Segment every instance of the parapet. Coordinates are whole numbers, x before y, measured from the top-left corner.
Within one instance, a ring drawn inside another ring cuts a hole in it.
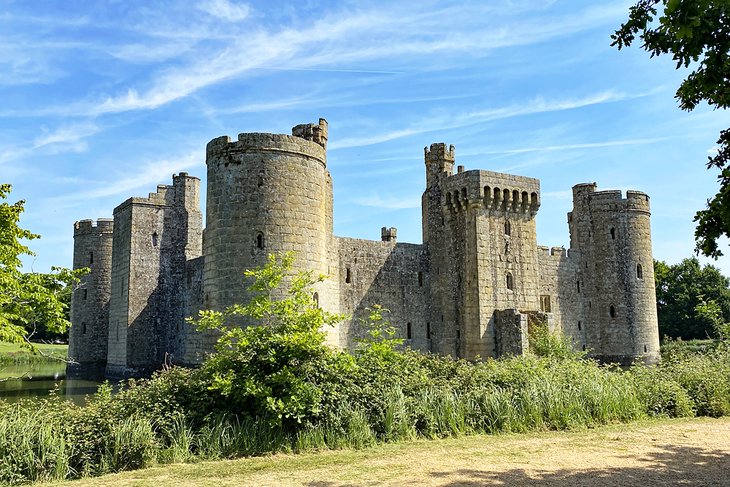
[[[621,190],[608,190],[606,191],[596,191],[591,193],[588,197],[588,204],[593,210],[614,211],[619,211],[624,210],[649,212],[649,199],[648,195],[642,192],[630,190],[626,192],[625,198]]]
[[[393,242],[393,243],[397,242],[397,227],[381,227],[381,240],[384,242]]]
[[[322,131],[322,125],[316,126],[312,125],[312,138],[281,134],[261,133],[240,133],[234,142],[229,136],[222,136],[211,140],[206,147],[206,162],[209,166],[212,164],[225,167],[241,164],[241,158],[234,155],[249,153],[279,153],[299,155],[319,161],[322,165],[326,166],[326,129]],[[319,129],[315,138],[315,127],[319,127]],[[326,128],[326,121],[322,120]]]
[[[81,235],[86,235],[106,233],[113,233],[113,219],[107,218],[100,218],[95,221],[91,219],[85,219],[74,223],[74,236]]]
[[[459,173],[447,178],[444,189],[444,204],[454,210],[466,209],[470,205],[478,205],[490,210],[517,213],[528,213],[534,216],[540,207],[540,192],[539,180],[532,178],[505,174],[481,170],[472,170]]]
[[[430,147],[424,147],[424,154],[426,165],[430,162],[437,162],[444,161],[453,163],[455,160],[455,149],[454,145],[447,146],[445,143],[435,143],[430,145]]]
[[[299,124],[292,128],[292,136],[298,137],[307,140],[314,142],[326,149],[328,138],[328,123],[324,118],[320,118],[318,124]]]

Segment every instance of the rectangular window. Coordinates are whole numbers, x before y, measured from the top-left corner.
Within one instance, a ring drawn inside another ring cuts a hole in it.
[[[542,312],[547,313],[551,313],[551,296],[549,295],[541,295],[540,298],[540,308]]]

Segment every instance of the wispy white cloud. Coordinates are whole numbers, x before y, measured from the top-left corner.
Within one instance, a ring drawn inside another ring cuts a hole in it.
[[[540,147],[531,147],[480,152],[480,154],[488,155],[495,154],[505,155],[520,154],[535,152],[546,152],[572,150],[612,147],[653,144],[672,139],[676,141],[677,137],[660,137],[636,139],[628,139],[609,141],[590,143],[564,144]]]
[[[549,100],[542,97],[537,97],[519,104],[515,104],[503,107],[476,110],[453,115],[432,116],[422,117],[427,121],[417,123],[406,129],[384,132],[366,137],[357,137],[342,139],[329,144],[331,150],[372,145],[412,135],[440,130],[452,129],[509,118],[520,116],[577,109],[589,106],[616,102],[646,96],[646,94],[628,94],[616,92],[610,90],[589,95],[582,98]]]
[[[78,114],[85,113],[91,115],[153,109],[186,97],[200,90],[227,80],[256,75],[255,70],[262,69],[329,70],[343,72],[374,71],[358,69],[357,64],[366,61],[385,60],[383,73],[398,73],[399,69],[386,69],[395,64],[406,64],[410,70],[418,68],[417,60],[432,60],[432,56],[448,52],[486,55],[494,49],[532,44],[590,28],[615,17],[618,7],[591,7],[571,15],[553,18],[549,21],[528,18],[502,26],[484,25],[483,16],[471,11],[481,6],[453,6],[438,11],[428,10],[421,12],[396,4],[387,8],[353,11],[338,11],[302,26],[267,30],[249,25],[214,45],[207,44],[184,58],[174,67],[166,67],[153,73],[148,82],[128,87],[123,93],[105,97],[100,101],[83,103],[70,109]],[[249,7],[222,0],[211,0],[202,5],[210,15],[218,13],[221,17],[245,19],[249,14]],[[144,53],[141,44],[132,44],[118,51],[117,56],[136,57],[141,60],[168,55],[176,50],[166,42],[159,46],[149,46]],[[463,29],[444,29],[444,18],[449,18],[452,25],[465,24]],[[192,45],[206,38],[193,36]]]
[[[416,197],[396,198],[398,197],[385,197],[375,194],[372,195],[352,200],[353,203],[362,206],[373,207],[391,210],[408,209],[418,208],[421,206],[421,202],[420,198]]]
[[[172,174],[184,170],[204,166],[205,155],[199,149],[177,157],[160,160],[150,161],[143,164],[130,176],[119,178],[113,178],[107,181],[99,181],[95,183],[93,189],[72,193],[53,199],[53,202],[70,205],[77,203],[86,202],[90,199],[102,198],[117,195],[130,195],[132,191],[144,188],[149,192],[155,189],[157,184],[169,183]]]
[[[250,16],[250,7],[246,4],[232,2],[228,0],[207,0],[200,3],[197,7],[200,10],[210,15],[226,21],[235,22],[241,21]]]
[[[17,145],[6,149],[0,153],[0,164],[27,157],[33,153],[54,154],[73,152],[79,153],[84,152],[88,149],[88,144],[84,139],[97,133],[101,130],[96,124],[89,122],[83,122],[61,126],[53,131],[44,130],[43,134],[37,136],[31,144]]]

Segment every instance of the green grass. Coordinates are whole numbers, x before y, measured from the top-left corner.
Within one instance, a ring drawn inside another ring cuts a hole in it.
[[[283,486],[292,485],[476,485],[482,470],[504,472],[501,478],[508,485],[509,475],[530,465],[541,470],[547,470],[557,461],[562,464],[560,474],[567,475],[566,459],[577,457],[600,463],[603,457],[618,456],[626,458],[629,463],[639,449],[644,463],[640,470],[644,476],[654,473],[657,479],[665,479],[655,465],[662,457],[648,452],[657,445],[655,438],[661,438],[660,445],[685,445],[723,437],[730,426],[730,419],[693,418],[666,420],[644,420],[628,424],[612,424],[598,428],[567,431],[532,432],[524,434],[474,435],[434,440],[418,440],[384,444],[359,450],[322,451],[298,455],[282,454],[233,460],[205,461],[192,464],[159,465],[147,469],[67,482],[57,482],[50,485],[73,487],[110,486],[117,487],[173,485],[198,486],[271,485]],[[692,459],[679,456],[700,455],[698,451],[687,448],[675,453],[674,470],[666,474],[678,481],[683,479],[680,469]],[[616,485],[635,485],[637,470],[617,468],[612,471]],[[595,473],[586,464],[584,486]],[[689,475],[698,475],[703,467],[699,463]],[[708,446],[704,455],[721,454]],[[541,472],[549,479],[550,472]],[[724,461],[717,457],[714,462]]]
[[[68,345],[61,345],[37,343],[35,345],[40,353],[34,354],[28,349],[14,343],[0,342],[0,364],[25,364],[51,362],[61,359],[67,358]]]

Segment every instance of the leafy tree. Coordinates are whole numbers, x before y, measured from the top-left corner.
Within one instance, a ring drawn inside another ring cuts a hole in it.
[[[321,411],[322,401],[330,399],[323,389],[325,384],[334,383],[330,375],[339,375],[338,368],[347,367],[349,355],[337,352],[326,345],[323,327],[332,325],[342,320],[342,316],[326,312],[317,306],[312,296],[312,284],[324,280],[324,276],[314,276],[311,271],[290,275],[294,257],[292,253],[270,255],[264,267],[246,271],[245,275],[254,280],[248,289],[253,295],[248,303],[231,305],[222,311],[201,310],[196,321],[199,330],[213,330],[220,334],[216,346],[216,352],[203,364],[203,372],[209,384],[208,388],[218,399],[216,409],[267,421],[273,426],[294,427],[314,417]],[[280,287],[285,288],[283,293],[277,292]],[[241,326],[242,322],[251,326]]]
[[[11,204],[6,201],[12,187],[7,184],[0,184],[0,341],[24,343],[29,333],[41,326],[50,333],[63,333],[70,325],[68,318],[68,304],[59,296],[67,286],[72,285],[85,270],[72,271],[67,269],[54,267],[51,273],[22,273],[20,256],[35,254],[21,240],[36,240],[39,236],[19,226],[20,216],[24,209],[24,200]]]
[[[691,111],[702,102],[707,102],[711,107],[726,109],[730,104],[730,2],[726,0],[640,0],[629,10],[629,19],[612,35],[613,45],[620,49],[633,43],[638,35],[642,43],[642,48],[654,57],[670,53],[678,68],[692,69],[677,90],[676,95],[681,109]],[[718,179],[720,187],[716,195],[708,201],[706,209],[697,212],[694,220],[697,224],[695,235],[697,253],[716,258],[722,255],[717,242],[721,236],[730,236],[730,134],[730,128],[721,132],[717,143],[719,148],[716,154],[708,158],[707,167],[719,169]],[[660,14],[658,6],[663,7]]]
[[[685,339],[701,339],[717,335],[724,323],[730,322],[730,279],[722,275],[716,267],[709,265],[702,267],[696,258],[688,258],[675,265],[669,265],[661,261],[654,261],[659,327],[660,335]]]

